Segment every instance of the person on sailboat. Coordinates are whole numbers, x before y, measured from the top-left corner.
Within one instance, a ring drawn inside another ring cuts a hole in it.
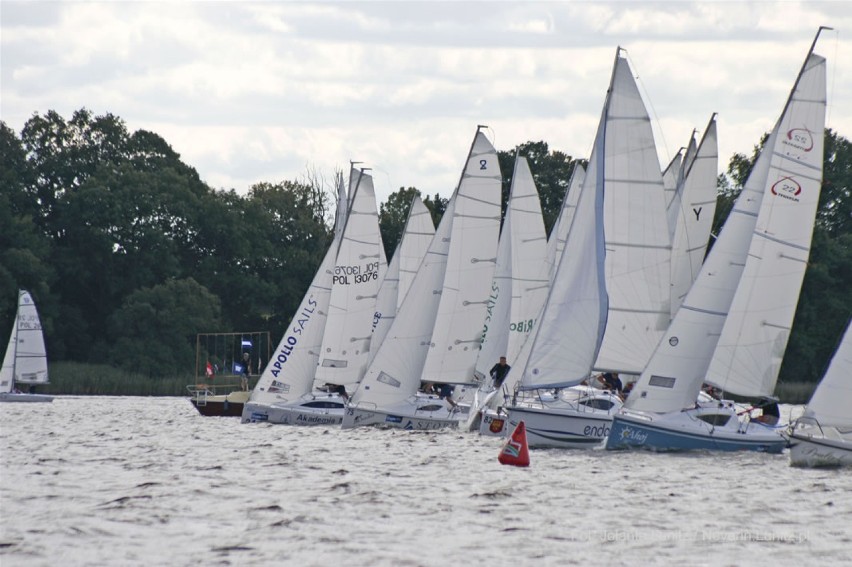
[[[336,393],[345,401],[343,402],[348,402],[349,396],[346,390],[345,386],[336,384],[326,383],[324,389],[330,393]]]
[[[439,399],[445,399],[451,406],[454,410],[457,406],[457,403],[453,400],[452,395],[454,388],[451,384],[441,384],[439,388],[438,393]]]
[[[502,385],[511,367],[511,366],[507,364],[507,360],[505,356],[501,356],[498,362],[491,368],[489,373],[493,381],[494,387],[495,389],[499,389]]]
[[[623,385],[617,373],[606,372],[598,376],[598,380],[602,383],[604,389],[621,395],[623,391]]]
[[[780,419],[780,413],[777,401],[771,398],[762,398],[759,407],[762,411],[761,415],[755,418],[755,420],[768,425],[777,425]]]
[[[243,352],[243,358],[241,368],[241,387],[243,391],[249,391],[249,379],[251,363],[250,358],[250,354],[247,352]]]
[[[709,384],[703,383],[702,390],[707,394],[716,400],[720,399],[719,393],[716,388]]]

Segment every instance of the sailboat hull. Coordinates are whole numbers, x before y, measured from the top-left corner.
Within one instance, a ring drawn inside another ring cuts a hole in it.
[[[798,467],[833,467],[852,466],[852,432],[847,432],[844,436],[835,428],[828,427],[822,428],[815,424],[798,422],[788,434],[790,446],[790,465]]]
[[[44,403],[53,401],[53,396],[41,394],[17,393],[0,393],[0,402],[13,403]]]
[[[244,405],[248,400],[251,393],[247,391],[236,391],[225,394],[214,395],[208,394],[206,390],[194,390],[192,395],[189,399],[192,404],[200,414],[205,416],[236,417],[242,416]]]
[[[286,425],[306,426],[327,425],[335,426],[342,424],[346,402],[336,393],[322,394],[306,394],[294,402],[284,403],[263,404],[255,402],[249,402],[245,405],[242,415],[242,423],[248,423],[265,422]]]
[[[484,436],[497,437],[505,437],[509,431],[508,425],[509,421],[508,415],[501,411],[497,411],[490,409],[482,410],[479,422],[479,433]]]
[[[698,450],[717,451],[752,451],[772,453],[781,453],[788,443],[782,435],[783,428],[766,426],[755,421],[740,423],[732,403],[723,407],[701,407],[668,414],[654,414],[624,411],[615,416],[606,444],[606,449],[644,449],[661,452]]]
[[[589,449],[600,445],[609,432],[612,419],[611,415],[594,411],[570,410],[555,411],[551,409],[525,408],[509,408],[509,428],[513,429],[523,420],[526,424],[528,447],[533,448],[570,448]]]
[[[375,426],[413,430],[434,430],[446,428],[455,428],[459,426],[459,422],[467,418],[465,411],[469,409],[461,406],[450,408],[445,401],[431,395],[415,395],[393,406],[380,408],[358,407],[349,406],[346,410],[342,425],[344,429],[363,426]]]
[[[508,425],[510,430],[514,429],[520,421],[525,421],[529,448],[572,448],[587,449],[597,447],[609,434],[613,416],[622,407],[622,402],[616,394],[583,386],[578,386],[562,392],[560,398],[532,403],[519,404],[508,408],[509,414]],[[572,396],[569,400],[564,399],[565,395]]]

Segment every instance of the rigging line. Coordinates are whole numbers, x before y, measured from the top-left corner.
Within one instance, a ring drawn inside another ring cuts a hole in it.
[[[388,196],[394,192],[393,186],[394,187],[390,176],[390,172],[387,170],[377,166],[372,167],[373,171],[382,173],[384,177],[387,181],[389,191]],[[387,196],[384,201],[379,201],[378,196],[376,199],[377,206],[387,201]],[[374,187],[376,177],[374,175]]]
[[[834,96],[836,83],[837,67],[839,44],[839,30],[835,30],[835,54],[833,59],[831,83],[829,100],[834,100]],[[831,123],[831,112],[834,104],[827,105],[826,127]]]

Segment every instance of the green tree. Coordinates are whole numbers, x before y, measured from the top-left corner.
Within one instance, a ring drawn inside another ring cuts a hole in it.
[[[380,204],[379,218],[380,230],[387,258],[390,259],[402,237],[409,213],[411,204],[415,196],[420,196],[420,191],[412,187],[400,189],[389,196],[386,202]]]
[[[825,142],[824,180],[820,200],[818,221],[820,226],[832,235],[840,235],[852,232],[852,142],[830,129],[826,129]]]
[[[55,275],[50,261],[51,241],[35,227],[34,220],[39,214],[38,206],[27,192],[27,188],[36,176],[28,161],[22,144],[13,131],[4,122],[0,122],[0,327],[2,334],[9,331],[17,309],[18,289],[25,289],[30,291],[38,305],[42,324],[48,333],[52,332],[54,317],[57,307],[57,298],[50,291]],[[49,342],[48,347],[53,355],[53,345]]]
[[[389,196],[386,202],[381,204],[379,215],[380,230],[387,258],[391,258],[402,236],[409,215],[410,207],[415,195],[421,196],[424,204],[429,211],[434,225],[437,226],[440,222],[446,209],[449,199],[443,198],[437,193],[433,196],[422,197],[420,191],[413,187],[401,188]]]
[[[526,158],[533,176],[540,199],[546,230],[549,234],[559,214],[568,186],[573,169],[577,163],[583,163],[560,151],[550,151],[547,143],[542,141],[536,142],[528,141],[509,152],[499,151],[498,156],[503,179],[502,196],[502,214],[504,214],[512,181],[516,154]]]
[[[751,156],[737,153],[731,157],[725,174],[720,174],[717,181],[718,192],[717,203],[712,226],[712,234],[718,235],[734,204],[750,174],[754,164],[768,138],[769,134],[765,133],[758,144],[754,146]],[[708,251],[712,246],[712,239]]]
[[[177,280],[171,279],[162,284],[140,289],[129,295],[120,307],[109,319],[109,329],[113,339],[108,358],[113,364],[129,371],[156,377],[173,375],[190,371],[193,363],[196,334],[219,328],[221,324],[220,316],[221,310],[219,298],[191,278]]]
[[[242,204],[245,221],[240,224],[244,230],[246,247],[244,256],[231,259],[237,261],[241,280],[222,297],[228,297],[228,311],[232,320],[240,327],[260,328],[270,320],[280,331],[288,324],[310,284],[331,241],[331,232],[323,220],[331,202],[328,194],[317,185],[287,181],[277,184],[263,183],[255,184]],[[231,311],[235,307],[243,312],[241,317]]]
[[[122,121],[111,114],[95,116],[86,108],[75,111],[67,123],[56,111],[50,110],[43,116],[36,113],[26,122],[21,133],[21,138],[29,163],[38,174],[29,190],[39,207],[41,214],[38,220],[43,229],[49,231],[55,206],[62,194],[73,192],[105,162],[115,163],[125,156],[129,139],[126,127]]]

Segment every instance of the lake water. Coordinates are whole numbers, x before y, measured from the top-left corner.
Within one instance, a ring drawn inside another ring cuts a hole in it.
[[[182,398],[59,397],[51,404],[0,404],[0,563],[3,567],[52,565],[377,565],[442,566],[452,562],[476,565],[743,565],[839,565],[852,563],[852,470],[811,470],[789,468],[787,454],[663,454],[554,450],[532,451],[530,468],[506,467],[497,462],[501,440],[455,431],[419,433],[395,430],[306,428],[240,423],[238,418],[203,418]]]

